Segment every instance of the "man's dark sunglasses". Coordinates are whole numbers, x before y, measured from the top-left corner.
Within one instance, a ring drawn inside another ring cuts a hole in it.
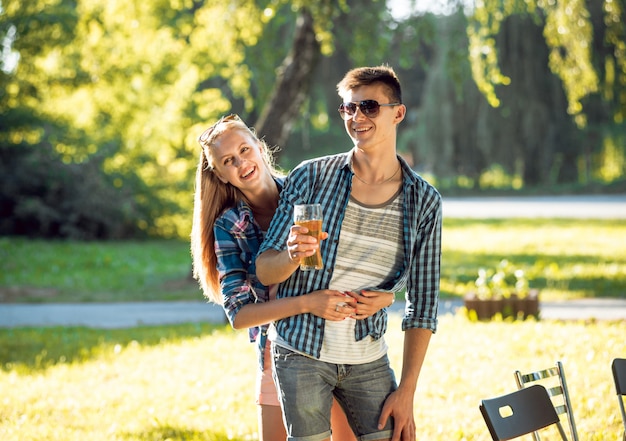
[[[349,120],[356,112],[357,106],[364,115],[369,118],[373,118],[377,116],[381,106],[396,106],[402,103],[395,103],[381,104],[374,100],[364,100],[359,102],[344,102],[340,104],[338,110],[344,120]]]

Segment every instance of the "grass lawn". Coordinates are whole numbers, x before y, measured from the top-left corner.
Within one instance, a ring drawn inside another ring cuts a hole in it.
[[[602,297],[626,298],[626,222],[619,220],[535,219],[508,219],[476,220],[446,219],[444,223],[441,290],[443,294],[462,295],[472,288],[479,267],[494,268],[501,259],[507,259],[516,266],[524,270],[532,288],[540,288],[542,300]]]
[[[97,330],[81,328],[29,328],[0,330],[0,438],[4,441],[166,441],[240,441],[256,439],[256,409],[253,403],[255,366],[254,346],[247,342],[247,333],[220,326],[190,324],[164,327],[142,327],[124,330]],[[571,322],[541,321],[472,323],[462,317],[443,316],[432,340],[419,382],[414,411],[420,440],[438,441],[491,439],[477,407],[480,399],[515,390],[513,373],[517,368],[526,371],[551,365],[560,359],[564,364],[580,438],[587,441],[620,441],[622,426],[610,368],[612,358],[626,356],[626,322]],[[393,368],[399,373],[401,360],[401,334],[398,317],[392,317],[387,335]],[[554,432],[545,432],[545,439],[556,439]]]
[[[191,262],[189,244],[181,241],[168,241],[162,240],[111,242],[74,242],[33,240],[0,237],[0,301],[37,303],[54,302],[93,302],[175,300],[199,300],[203,297],[196,281],[191,278]]]
[[[257,439],[254,399],[255,355],[245,331],[237,332],[224,325],[192,324],[112,330],[99,330],[75,327],[0,329],[0,440],[5,441],[135,441],[240,441]],[[558,321],[472,322],[460,316],[442,316],[437,334],[433,338],[419,382],[415,405],[419,440],[490,440],[478,408],[479,400],[515,390],[514,370],[528,371],[564,362],[581,440],[620,440],[622,425],[610,370],[611,359],[626,356],[626,322],[562,322]],[[442,270],[442,296],[458,296],[470,289],[480,267],[494,267],[504,257],[525,270],[532,287],[541,289],[543,300],[583,297],[624,297],[626,293],[626,225],[623,221],[530,219],[486,220],[444,220]],[[169,241],[76,243],[0,238],[0,302],[66,302],[164,300],[201,300],[201,294],[190,274],[189,246],[186,242]],[[392,317],[387,335],[393,368],[400,373],[402,336],[398,317]],[[555,439],[552,432],[543,439]]]
[[[494,268],[503,258],[524,270],[531,281],[531,287],[540,289],[543,300],[589,297],[626,297],[626,222],[621,220],[533,219],[498,219],[494,220],[444,219],[441,291],[442,297],[459,296],[471,289],[480,267]],[[196,282],[190,278],[191,264],[188,243],[179,241],[111,242],[69,242],[32,240],[0,237],[0,302],[95,302],[161,300],[198,300],[203,297]]]

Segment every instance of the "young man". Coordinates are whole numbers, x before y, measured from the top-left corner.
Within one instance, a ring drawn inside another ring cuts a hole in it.
[[[257,275],[263,284],[280,283],[278,297],[299,296],[324,287],[350,293],[359,303],[337,303],[336,311],[346,310],[348,319],[336,322],[326,321],[308,313],[277,321],[272,335],[276,380],[285,417],[289,440],[322,441],[330,438],[329,414],[333,394],[344,408],[356,436],[368,440],[416,440],[413,406],[417,381],[432,333],[436,331],[441,249],[441,197],[435,189],[414,172],[396,153],[397,125],[406,117],[399,80],[391,67],[353,68],[336,87],[343,102],[339,108],[346,130],[354,145],[350,152],[306,161],[288,176],[276,213],[256,261]],[[357,320],[359,304],[367,304],[372,291],[398,291],[406,287],[406,304],[402,327],[405,332],[402,372],[398,385],[389,363],[384,335],[387,325],[387,311],[382,310],[366,320]],[[307,229],[292,225],[293,204],[320,203],[323,207],[324,225],[328,238],[320,243],[306,234]],[[298,266],[302,258],[312,255],[320,246],[325,268],[315,271],[301,271]]]

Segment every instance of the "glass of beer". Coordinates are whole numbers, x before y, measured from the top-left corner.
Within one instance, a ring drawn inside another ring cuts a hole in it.
[[[294,205],[294,224],[308,228],[308,232],[307,235],[315,237],[319,242],[322,229],[322,212],[320,204],[303,204],[299,205]],[[315,253],[311,256],[303,258],[300,263],[300,270],[305,271],[323,269],[323,263],[319,246]]]

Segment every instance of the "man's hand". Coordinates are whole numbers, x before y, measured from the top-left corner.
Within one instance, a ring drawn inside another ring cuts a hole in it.
[[[256,260],[256,274],[260,282],[266,286],[282,282],[289,278],[298,268],[301,259],[307,256],[311,256],[319,246],[318,241],[313,237],[304,234],[309,230],[295,225],[290,228],[290,233],[287,240],[287,249],[280,251],[271,249],[264,252],[259,255]],[[327,232],[320,233],[320,240],[325,240],[328,236]]]
[[[416,428],[413,410],[413,402],[414,394],[410,392],[405,392],[399,389],[389,395],[384,404],[382,412],[379,421],[379,430],[384,427],[389,417],[394,418],[394,428],[391,441],[416,441]]]
[[[320,244],[316,238],[307,234],[310,231],[304,226],[293,225],[290,229],[289,235],[287,239],[287,252],[292,263],[296,264],[300,264],[301,259],[307,257],[312,256],[320,246]],[[324,240],[328,237],[328,233],[322,232],[320,235],[320,241]]]

